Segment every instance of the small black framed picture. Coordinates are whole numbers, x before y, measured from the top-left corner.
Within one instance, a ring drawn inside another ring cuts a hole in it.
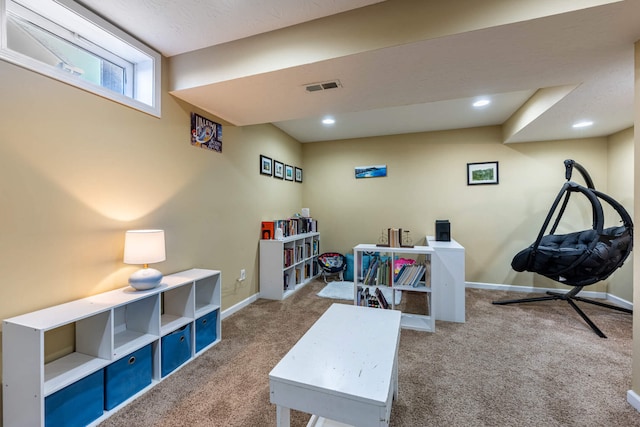
[[[293,166],[289,165],[285,165],[285,180],[289,181],[293,181],[294,179],[294,170]]]
[[[276,160],[273,160],[273,177],[279,179],[283,179],[284,177],[284,165],[283,163]]]
[[[303,179],[303,172],[301,168],[295,167],[295,182],[302,183]]]
[[[265,175],[272,176],[273,171],[273,167],[272,160],[271,158],[263,155],[260,155],[260,173]]]
[[[498,164],[497,160],[492,162],[467,163],[467,185],[495,185],[499,183]]]

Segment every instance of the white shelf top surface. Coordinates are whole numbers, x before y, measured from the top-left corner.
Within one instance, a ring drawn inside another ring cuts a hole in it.
[[[280,239],[261,239],[261,242],[290,242],[301,239],[309,237],[319,236],[319,232],[310,232],[306,233],[302,233],[285,237],[284,237]]]
[[[138,291],[129,286],[80,299],[7,319],[4,321],[41,330],[50,330],[66,324],[96,315],[122,305],[141,299],[152,296],[177,286],[221,273],[217,270],[197,269],[192,269],[186,271],[166,276],[162,280],[161,284],[155,288],[148,290]]]
[[[334,303],[284,357],[270,373],[270,380],[289,384],[375,404],[384,405],[387,399],[393,376],[393,366],[399,341],[401,314],[398,310],[383,310],[338,303]]]
[[[438,248],[439,249],[455,249],[464,250],[464,247],[456,241],[452,239],[449,241],[437,241],[434,236],[426,236],[426,240],[429,246]]]
[[[434,249],[429,246],[424,246],[404,247],[386,247],[378,246],[375,244],[359,244],[352,249],[355,251],[372,252],[391,253],[389,252],[398,253],[413,253],[420,254],[433,253]]]

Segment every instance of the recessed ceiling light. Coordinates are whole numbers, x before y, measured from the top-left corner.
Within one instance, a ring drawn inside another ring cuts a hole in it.
[[[331,117],[327,117],[322,120],[323,125],[324,124],[327,125],[331,125],[335,123],[335,119],[334,119]]]
[[[577,122],[572,125],[573,128],[580,128],[587,127],[593,125],[593,121],[585,120],[583,121]]]
[[[483,107],[489,105],[491,101],[487,99],[480,99],[482,100],[475,101],[472,105],[477,108]]]

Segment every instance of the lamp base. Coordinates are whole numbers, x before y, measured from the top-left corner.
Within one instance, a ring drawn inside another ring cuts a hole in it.
[[[137,290],[146,290],[154,288],[159,285],[163,277],[162,273],[156,269],[150,268],[144,268],[137,271],[131,275],[128,282],[130,286]]]

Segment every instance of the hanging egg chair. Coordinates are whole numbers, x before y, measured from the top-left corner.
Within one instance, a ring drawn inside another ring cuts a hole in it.
[[[552,206],[534,243],[516,254],[511,263],[513,269],[519,272],[526,271],[534,272],[566,285],[574,287],[566,293],[548,291],[548,296],[492,302],[501,305],[561,299],[568,302],[599,336],[606,338],[604,334],[573,301],[579,301],[597,305],[628,313],[632,310],[576,296],[584,287],[605,280],[622,265],[631,253],[633,244],[633,225],[631,217],[621,204],[609,196],[595,189],[591,178],[586,170],[579,164],[572,160],[565,160],[565,176],[567,181],[562,187]],[[565,234],[555,234],[572,194],[581,194],[590,202],[593,217],[592,228]],[[602,201],[611,206],[620,217],[620,225],[604,228],[605,219]],[[572,172],[574,168],[578,170],[586,183],[586,187],[571,181]],[[559,211],[548,234],[545,234],[559,206]]]

